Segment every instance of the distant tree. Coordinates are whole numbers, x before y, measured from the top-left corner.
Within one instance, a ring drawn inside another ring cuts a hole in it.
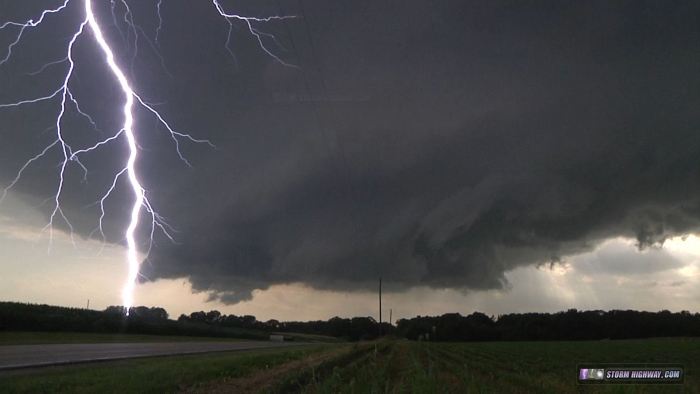
[[[221,314],[218,310],[213,310],[206,313],[205,321],[209,323],[218,323],[221,318]]]
[[[274,319],[270,319],[264,323],[264,326],[272,330],[276,330],[280,328],[280,323],[279,321]]]
[[[198,322],[203,322],[203,323],[207,321],[207,314],[203,311],[198,311],[200,312],[195,312],[191,313],[189,317],[191,321]]]
[[[245,328],[246,327],[252,327],[256,322],[257,321],[255,316],[249,315],[244,315],[246,316],[242,316],[241,321]]]
[[[105,309],[105,313],[111,314],[115,314],[124,315],[125,313],[125,308],[122,306],[109,306]]]

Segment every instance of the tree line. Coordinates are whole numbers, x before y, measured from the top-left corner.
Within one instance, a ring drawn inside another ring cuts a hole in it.
[[[657,337],[700,336],[700,313],[691,314],[688,310],[675,313],[665,310],[658,312],[646,312],[630,310],[592,311],[581,311],[571,309],[565,312],[551,313],[516,313],[502,315],[495,317],[476,312],[466,316],[454,313],[431,317],[427,316],[401,320],[397,321],[396,335],[415,340],[455,341],[534,340],[580,340],[627,339]]]
[[[122,306],[111,306],[102,311],[46,305],[29,304],[12,302],[0,302],[0,331],[53,331],[76,332],[115,333],[131,333],[140,334],[227,337],[254,339],[267,339],[266,333],[254,330],[248,330],[244,328],[222,327],[205,323],[176,321],[169,319],[168,314],[165,309],[157,307],[146,307],[142,306],[131,308],[127,317]]]
[[[165,309],[157,307],[135,307],[130,309],[127,317],[122,306],[110,306],[103,311],[11,302],[0,302],[0,331],[58,331],[200,336],[231,337],[254,339],[266,339],[270,333],[297,333],[330,336],[350,341],[369,340],[386,334],[414,340],[445,341],[544,340],[577,340],[622,339],[655,337],[700,336],[700,313],[662,311],[658,312],[643,312],[630,310],[592,311],[579,311],[575,309],[556,313],[518,313],[490,316],[477,311],[465,317],[455,312],[438,316],[422,316],[398,320],[396,327],[385,322],[380,325],[373,317],[333,318],[328,320],[283,322],[273,319],[261,322],[251,315],[225,315],[216,310],[194,312],[172,321]]]
[[[330,336],[351,341],[375,339],[381,335],[392,334],[395,328],[387,323],[380,325],[371,317],[360,317],[346,318],[334,317],[326,321],[321,320],[304,322],[293,321],[283,322],[273,319],[263,322],[250,315],[239,316],[233,315],[223,315],[217,310],[206,312],[202,311],[194,312],[189,315],[182,315],[178,318],[178,322],[196,322],[223,327],[237,327],[279,333],[298,333]]]

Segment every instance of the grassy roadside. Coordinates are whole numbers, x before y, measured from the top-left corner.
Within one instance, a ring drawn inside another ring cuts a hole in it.
[[[224,342],[227,341],[242,341],[238,338],[214,337],[180,336],[166,336],[152,335],[130,334],[94,333],[66,332],[8,332],[0,331],[0,346],[15,345],[52,344],[89,343],[122,343],[145,342],[181,342],[204,341]]]
[[[304,366],[288,373],[278,379],[274,384],[268,385],[264,391],[274,393],[286,393],[303,391],[305,387],[312,387],[333,378],[336,371],[342,368],[347,368],[367,361],[374,354],[378,351],[384,352],[391,346],[389,341],[376,342],[348,345],[316,363],[308,363]]]
[[[300,388],[304,387],[312,381],[326,375],[333,366],[342,366],[355,359],[365,353],[369,347],[365,345],[351,344],[328,346],[325,350],[308,354],[298,359],[257,371],[242,377],[228,377],[199,384],[185,389],[183,393],[193,394],[200,393],[204,394],[253,393],[289,393],[298,392]]]
[[[322,343],[341,343],[345,341],[341,339],[334,337],[322,335],[300,333],[290,332],[274,332],[270,334],[285,336],[285,338],[290,338],[295,341],[309,342]]]
[[[0,393],[158,393],[177,392],[187,388],[195,387],[207,381],[241,377],[282,364],[291,362],[313,354],[330,350],[328,344],[309,347],[271,349],[188,356],[181,356],[139,359],[96,364],[89,364],[29,371],[23,374],[0,375]]]

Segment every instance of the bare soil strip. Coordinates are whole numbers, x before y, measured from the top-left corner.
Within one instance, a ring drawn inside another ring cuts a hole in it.
[[[282,383],[297,375],[301,375],[301,371],[313,371],[319,368],[323,364],[335,359],[341,358],[354,351],[352,346],[344,346],[331,351],[312,354],[300,360],[292,361],[253,373],[253,374],[238,378],[226,378],[187,388],[180,392],[183,393],[254,393],[274,391]]]

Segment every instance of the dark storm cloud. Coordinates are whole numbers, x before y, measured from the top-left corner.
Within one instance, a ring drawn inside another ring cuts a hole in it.
[[[590,249],[608,236],[634,236],[642,247],[661,243],[666,237],[697,230],[700,223],[700,142],[697,107],[700,102],[698,6],[691,3],[599,2],[438,2],[305,2],[243,4],[249,13],[300,13],[304,19],[265,26],[280,37],[285,58],[300,65],[299,70],[279,66],[263,55],[242,31],[235,31],[236,64],[223,48],[227,26],[206,6],[172,2],[165,7],[162,51],[173,78],[168,78],[143,45],[135,70],[145,95],[158,102],[173,124],[216,143],[216,151],[196,145],[185,150],[195,168],[188,169],[177,162],[167,138],[160,138],[154,122],[143,115],[138,122],[145,127],[142,169],[154,202],[177,228],[178,245],[159,240],[143,270],[148,279],[189,277],[194,287],[231,304],[251,297],[252,291],[278,283],[301,282],[319,288],[351,290],[369,288],[380,275],[396,291],[417,285],[474,289],[498,288],[507,284],[503,272],[518,266],[553,260]],[[111,96],[100,97],[87,82],[84,95],[99,97],[93,110],[104,113]],[[152,26],[149,6],[140,3],[136,11],[145,26]],[[37,196],[42,187],[24,186],[23,191]],[[16,168],[3,162],[3,180]],[[117,241],[118,219],[109,238]]]

